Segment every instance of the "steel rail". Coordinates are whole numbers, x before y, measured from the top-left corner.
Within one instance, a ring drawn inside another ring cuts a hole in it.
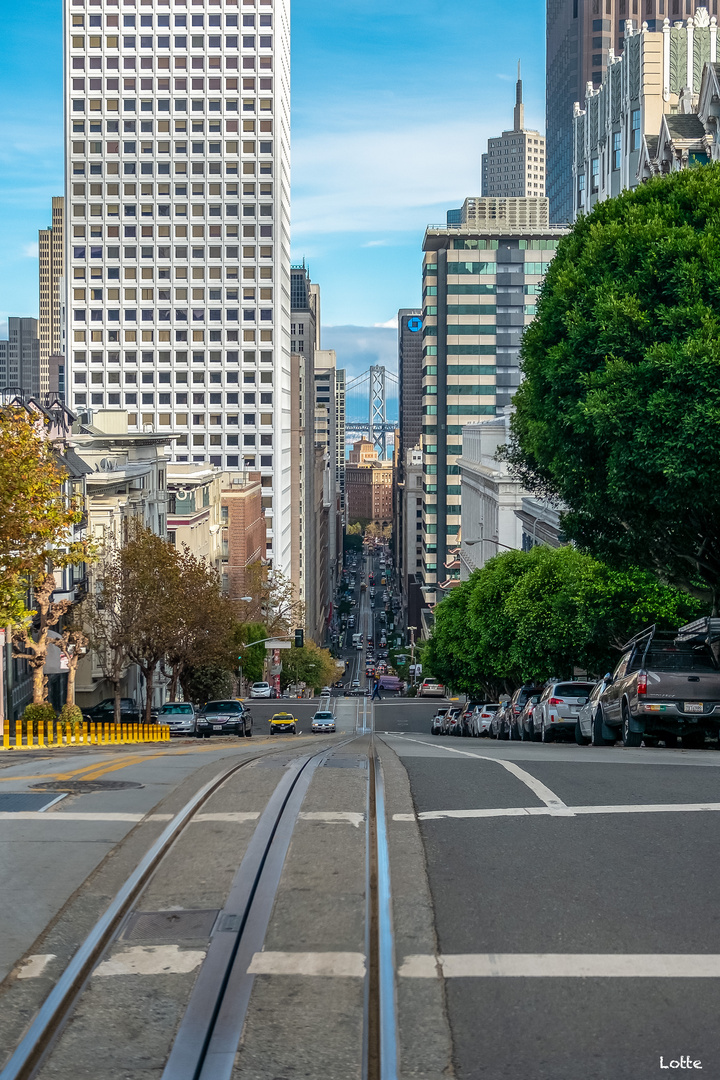
[[[153,874],[181,832],[201,806],[236,772],[258,760],[284,752],[277,750],[252,755],[224,770],[202,787],[175,816],[152,845],[118,891],[108,907],[74,954],[0,1074],[0,1080],[30,1080],[41,1064],[95,967],[114,938]]]

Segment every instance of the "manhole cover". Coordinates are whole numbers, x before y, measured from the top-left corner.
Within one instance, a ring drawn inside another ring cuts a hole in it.
[[[154,943],[168,941],[175,942],[183,940],[208,940],[219,913],[218,909],[206,910],[180,910],[153,912],[136,912],[132,914],[121,936],[123,940]]]
[[[88,780],[59,780],[33,785],[33,790],[46,791],[61,791],[73,794],[80,794],[99,791],[111,791],[142,788],[144,785],[135,782],[123,781]]]

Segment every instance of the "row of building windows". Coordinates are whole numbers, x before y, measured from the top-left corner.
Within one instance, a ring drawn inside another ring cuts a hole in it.
[[[131,14],[124,14],[122,24],[124,28],[134,28],[138,25],[142,28],[170,28],[170,14],[144,14],[138,17]],[[211,14],[206,17],[204,14],[192,14],[189,25],[193,28],[215,27],[238,28],[238,14],[226,14],[223,23],[221,14]],[[80,14],[72,14],[72,27],[79,28],[99,28],[103,26],[102,15],[92,15],[86,17]],[[175,13],[172,24],[176,28],[186,28],[188,24],[188,15]],[[257,17],[253,14],[243,14],[241,26],[255,29]],[[119,26],[119,15],[106,15],[104,26],[111,29]],[[272,27],[272,14],[260,14],[258,24],[262,27]]]

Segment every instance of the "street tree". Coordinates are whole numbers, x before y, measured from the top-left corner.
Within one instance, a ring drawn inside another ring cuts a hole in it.
[[[716,480],[720,441],[720,167],[717,163],[649,181],[633,191],[597,204],[561,241],[542,288],[535,320],[525,331],[521,349],[522,382],[515,396],[509,461],[530,491],[554,496],[565,504],[562,530],[583,549],[617,566],[641,566],[707,602],[716,615],[720,610],[720,488]]]
[[[660,584],[653,573],[635,568],[620,572],[567,545],[557,549],[539,546],[528,552],[506,552],[492,559],[453,590],[435,609],[435,626],[423,658],[431,673],[453,688],[473,694],[482,689],[492,698],[527,681],[541,682],[554,675],[560,678],[570,677],[577,670],[596,676],[615,664],[619,649],[632,635],[651,623],[670,630],[703,612],[702,602],[672,587]]]
[[[243,621],[261,623],[266,627],[267,635],[272,637],[287,636],[294,627],[304,627],[304,608],[302,602],[298,600],[296,586],[282,571],[271,568],[258,561],[247,568],[245,585],[250,600],[243,605],[242,614]]]
[[[165,661],[170,671],[169,700],[176,701],[178,685],[187,698],[186,687],[192,672],[202,668],[221,668],[231,673],[236,665],[233,644],[233,633],[236,623],[231,601],[222,593],[219,574],[207,561],[192,554],[186,546],[176,552],[177,590],[173,598],[175,617],[173,625],[168,628],[168,642]]]
[[[105,679],[112,684],[114,697],[114,722],[121,723],[121,681],[129,663],[128,644],[132,635],[131,614],[123,602],[123,590],[124,578],[119,549],[116,545],[111,545],[103,553],[93,570],[93,589],[82,607],[91,649]]]
[[[267,655],[264,640],[270,636],[264,624],[256,622],[237,623],[234,633],[235,651],[241,676],[248,683],[263,681],[265,664]],[[261,642],[253,646],[252,642]]]
[[[338,669],[336,661],[328,650],[319,648],[313,641],[307,641],[302,648],[293,647],[282,652],[282,660],[281,687],[303,683],[317,690],[336,681]]]

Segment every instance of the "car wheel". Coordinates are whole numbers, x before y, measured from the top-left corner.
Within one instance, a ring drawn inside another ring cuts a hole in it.
[[[575,727],[575,740],[577,745],[581,746],[585,746],[589,744],[590,740],[588,737],[583,734],[579,719],[577,719]]]
[[[663,739],[666,748],[676,748],[678,744],[678,738],[677,734],[664,734]]]
[[[294,727],[291,729],[293,734],[297,734],[297,730],[296,727],[292,726]]]
[[[703,749],[705,745],[705,735],[704,731],[696,731],[682,735],[682,744],[685,749]]]
[[[603,718],[601,709],[598,709],[593,719],[592,728],[591,742],[593,746],[605,746],[614,745],[615,740],[604,737],[602,733],[603,725]]]
[[[631,748],[640,747],[643,737],[642,732],[637,732],[630,729],[630,715],[627,706],[623,706],[622,739],[624,746]]]
[[[549,743],[554,741],[555,732],[550,728],[546,726],[543,719],[541,726],[541,741],[544,743]]]
[[[541,734],[540,730],[536,726],[534,720],[531,731],[531,735],[532,741],[537,742],[541,742]]]

